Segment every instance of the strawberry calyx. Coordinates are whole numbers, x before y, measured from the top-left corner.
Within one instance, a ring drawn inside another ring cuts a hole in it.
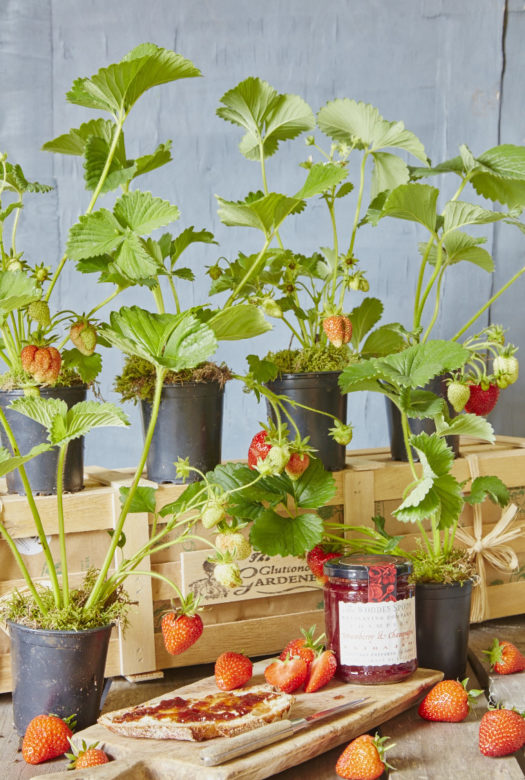
[[[63,755],[69,760],[68,769],[77,769],[77,762],[89,751],[93,751],[97,750],[106,757],[106,761],[108,760],[107,756],[102,749],[98,747],[100,743],[98,741],[89,745],[83,739],[80,747],[75,747],[69,737],[69,741],[71,746],[71,752],[67,752]]]

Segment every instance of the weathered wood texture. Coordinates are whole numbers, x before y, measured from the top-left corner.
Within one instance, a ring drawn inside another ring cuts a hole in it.
[[[470,661],[482,686],[487,689],[491,702],[495,705],[501,705],[507,708],[515,708],[521,712],[525,712],[525,673],[519,673],[507,675],[501,675],[491,671],[488,659],[484,652],[489,649],[493,642],[494,638],[511,642],[525,655],[525,622],[517,623],[512,617],[499,620],[487,622],[480,625],[478,630],[472,636],[469,647],[469,655]]]

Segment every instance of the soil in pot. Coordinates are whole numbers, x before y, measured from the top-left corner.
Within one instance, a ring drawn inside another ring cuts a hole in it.
[[[389,433],[392,459],[405,462],[408,460],[403,436],[401,421],[401,415],[398,408],[391,402],[389,398],[385,398],[387,415],[387,422]],[[412,434],[417,435],[424,432],[430,435],[435,432],[435,426],[433,420],[425,419],[409,418],[409,427]],[[446,399],[446,377],[437,376],[423,388]],[[446,443],[454,453],[454,457],[459,457],[459,436],[454,435],[445,437]],[[456,413],[447,401],[449,413],[453,418]],[[417,453],[413,450],[414,460],[418,460]]]
[[[19,413],[7,408],[13,400],[25,396],[22,389],[0,390],[0,404],[12,429],[21,453],[25,454],[38,444],[47,441],[47,432],[43,426]],[[39,455],[24,465],[33,494],[46,495],[56,494],[56,476],[58,460],[58,449],[56,447]],[[84,488],[84,438],[80,437],[71,441],[68,447],[64,470],[64,491],[69,492],[78,492]],[[40,387],[40,395],[44,398],[57,398],[66,402],[68,408],[79,402],[86,400],[87,389],[86,385],[75,385],[68,387]],[[6,474],[8,493],[17,493],[25,496],[25,489],[18,470]],[[12,451],[2,426],[0,426],[0,439],[2,446]]]
[[[147,460],[147,477],[158,483],[183,483],[176,473],[175,462],[180,458],[188,458],[191,466],[205,473],[221,462],[223,403],[225,382],[232,376],[226,366],[218,366],[212,363],[205,363],[192,370],[167,375],[162,392],[159,414]],[[123,372],[116,382],[116,388],[125,400],[140,400],[144,432],[151,418],[151,405],[155,376],[151,364],[139,358],[128,358]],[[192,471],[185,482],[197,481],[200,477]]]
[[[466,671],[470,617],[472,579],[460,582],[444,583],[426,582],[416,583],[416,641],[419,666],[443,671],[446,679],[463,679]]]
[[[23,735],[31,718],[43,713],[53,713],[63,718],[76,713],[77,730],[81,730],[95,723],[100,713],[100,705],[104,687],[104,671],[112,625],[79,631],[52,631],[32,628],[8,621],[11,644],[11,663],[12,667],[14,723],[19,734]]]

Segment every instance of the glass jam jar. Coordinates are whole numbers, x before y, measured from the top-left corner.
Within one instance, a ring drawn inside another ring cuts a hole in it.
[[[338,661],[337,677],[347,682],[366,684],[393,683],[405,679],[417,669],[415,618],[415,586],[408,583],[408,577],[413,567],[409,561],[397,556],[366,554],[353,554],[331,559],[324,564],[324,573],[328,578],[324,587],[325,619],[328,645],[334,652]]]

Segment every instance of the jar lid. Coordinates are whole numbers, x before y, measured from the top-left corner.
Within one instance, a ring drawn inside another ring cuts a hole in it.
[[[330,559],[324,563],[323,572],[330,577],[338,577],[343,579],[358,580],[368,580],[369,573],[369,569],[376,566],[395,565],[397,575],[412,572],[412,562],[399,556],[394,556],[383,554],[356,554]]]

